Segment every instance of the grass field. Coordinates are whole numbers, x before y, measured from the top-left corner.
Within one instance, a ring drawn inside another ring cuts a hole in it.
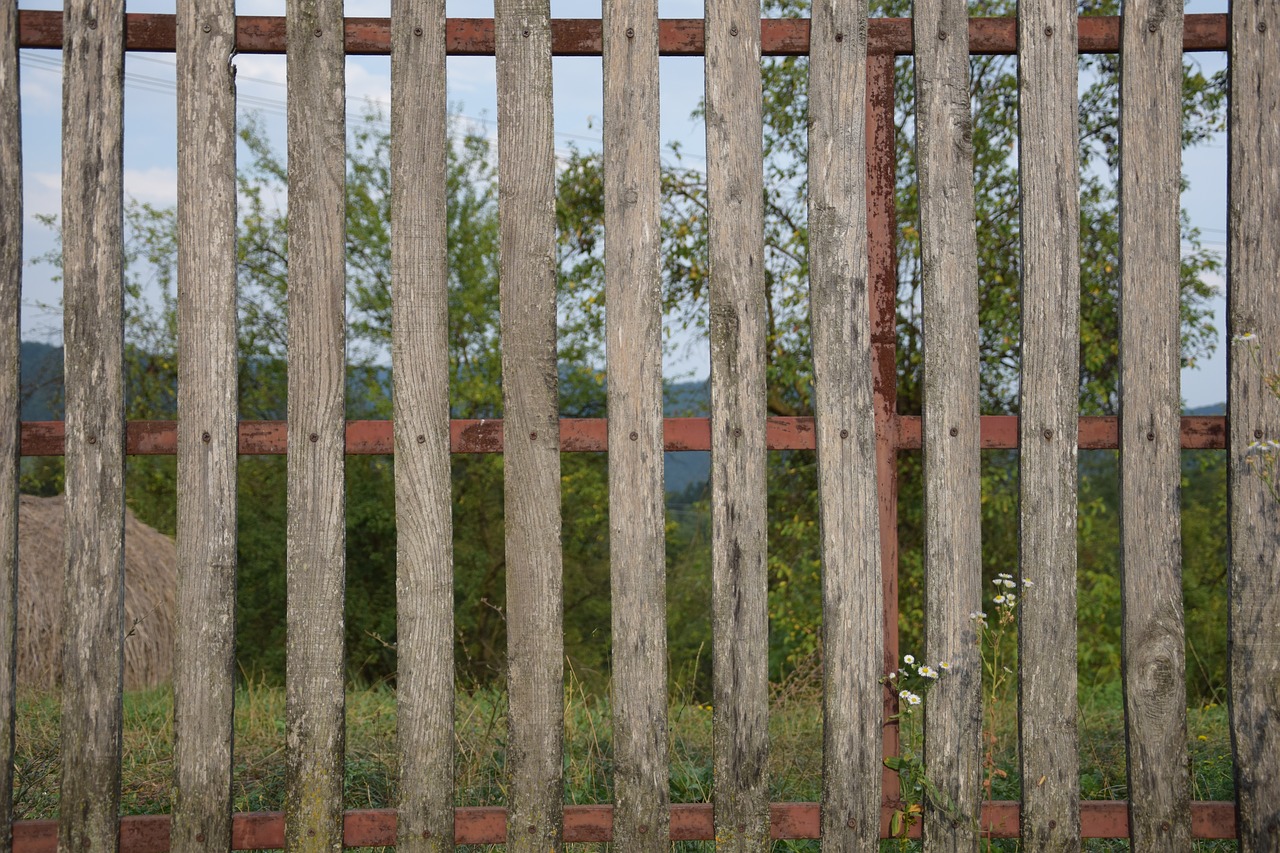
[[[281,809],[284,789],[284,689],[251,683],[240,688],[237,696],[234,806],[239,812]],[[770,796],[773,801],[818,801],[821,772],[821,696],[811,679],[800,679],[774,687],[770,718]],[[172,697],[167,689],[126,695],[122,810],[127,815],[170,811],[172,764]],[[346,808],[390,807],[394,802],[396,768],[394,691],[384,686],[347,692]],[[459,693],[456,708],[456,801],[459,806],[504,804],[505,695],[495,690],[478,689]],[[50,694],[19,696],[15,799],[18,819],[49,818],[58,814],[59,698]],[[607,701],[572,681],[566,692],[565,735],[565,802],[596,803],[610,801],[610,715]],[[1081,788],[1086,799],[1126,799],[1123,716],[1117,691],[1099,691],[1081,697]],[[709,802],[712,794],[711,707],[677,700],[670,708],[672,802]],[[1232,766],[1225,708],[1213,704],[1188,711],[1194,799],[1231,800]],[[1016,739],[1011,722],[1000,737],[996,763],[1009,774],[993,785],[994,799],[1018,799]],[[1088,841],[1087,850],[1127,850],[1127,841]],[[778,842],[777,850],[817,850],[817,842]],[[1198,850],[1232,850],[1235,842],[1199,843]],[[680,843],[678,850],[711,850],[711,844]],[[608,845],[569,845],[576,850],[604,850]],[[1016,850],[1016,842],[997,842],[992,849]]]

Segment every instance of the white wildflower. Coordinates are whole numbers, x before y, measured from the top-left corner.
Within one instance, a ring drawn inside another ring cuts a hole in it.
[[[921,677],[934,679],[938,678],[938,672],[928,665],[923,665],[919,668],[918,672]]]
[[[1035,585],[1034,582],[1026,578],[1022,578],[1022,585],[1025,587],[1031,587]]]
[[[986,614],[981,611],[974,611],[970,613],[970,619],[977,621],[986,620]]]
[[[943,670],[950,670],[951,666],[948,661],[944,661],[939,663],[939,668]]]
[[[912,695],[911,691],[903,689],[905,690],[900,691],[898,695],[901,700],[907,700]]]
[[[910,705],[915,706],[920,705],[922,701],[921,697],[914,693],[910,693],[906,698],[906,700]]]
[[[1232,341],[1233,343],[1250,342],[1257,340],[1256,333],[1248,332],[1233,334]]]
[[[906,664],[913,665],[915,664],[915,659],[913,655],[908,654],[903,657],[903,659]]]
[[[1006,596],[1002,594],[997,596],[993,598],[993,602],[997,605],[1003,605],[1006,601]]]

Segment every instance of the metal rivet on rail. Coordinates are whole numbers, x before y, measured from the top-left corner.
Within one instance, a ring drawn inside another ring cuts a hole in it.
[[[847,822],[847,827],[850,829],[857,829],[857,819],[850,817]]]
[[[958,436],[959,431],[958,428],[953,426],[949,430],[949,434],[952,438]]]
[[[1043,435],[1046,440],[1051,440],[1053,436],[1053,430],[1047,428],[1043,430]]]
[[[938,39],[941,41],[945,41],[947,38],[947,33],[944,31],[938,31]]]
[[[207,23],[202,26],[202,31],[207,34],[211,32],[212,28],[210,24]]]
[[[526,38],[530,37],[530,30],[526,29],[522,31],[522,36]]]
[[[202,441],[205,443],[209,443],[211,440],[211,434],[207,431],[202,433]]]
[[[90,445],[93,445],[97,443],[97,437],[93,435],[89,435],[87,440]]]
[[[846,429],[840,429],[840,439],[847,439],[850,432]]]
[[[317,433],[311,433],[309,436],[309,440],[313,443],[318,442],[319,437]]]
[[[427,441],[425,435],[419,434],[416,438],[417,444],[423,444]]]
[[[424,31],[422,27],[414,27],[414,36],[420,37],[423,35]]]
[[[1152,33],[1157,32],[1158,28],[1158,24],[1154,21],[1148,24],[1148,31]]]
[[[316,28],[313,33],[314,36],[318,38],[322,36],[322,29],[320,28]]]
[[[529,433],[530,440],[536,440],[538,435],[536,431]]]
[[[632,431],[629,435],[630,441],[637,441],[639,436],[637,431]]]
[[[1044,33],[1046,37],[1052,37],[1054,31],[1052,26],[1045,26]]]
[[[739,32],[737,26],[731,26],[729,33],[731,37],[737,37]]]
[[[1146,436],[1148,441],[1154,441],[1156,437],[1154,431],[1149,431]]]
[[[635,31],[633,27],[628,27],[625,32],[626,38],[633,39],[635,35]]]

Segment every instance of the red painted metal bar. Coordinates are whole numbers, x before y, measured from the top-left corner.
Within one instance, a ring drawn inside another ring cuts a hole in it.
[[[898,515],[896,325],[897,262],[896,250],[896,150],[894,114],[894,56],[890,52],[868,55],[866,120],[869,305],[873,372],[873,403],[875,414],[878,501],[879,505],[884,644],[884,674],[896,671],[899,653],[898,546],[897,519]],[[898,698],[895,691],[885,688],[883,695],[884,710],[883,751],[885,756],[899,755]],[[886,804],[900,801],[899,776],[886,768],[883,773],[882,800]]]
[[[175,15],[136,13],[127,15],[126,49],[136,51],[174,52],[175,46]],[[602,35],[600,19],[558,19],[552,22],[554,54],[565,56],[599,56],[602,52]],[[242,16],[238,18],[237,48],[240,53],[285,53],[285,19],[281,17]],[[809,47],[808,19],[766,19],[761,22],[762,50],[765,55],[807,55]],[[450,55],[494,55],[493,20],[453,18],[447,24],[447,50]],[[1013,54],[1016,50],[1016,24],[1012,18],[975,18],[970,20],[970,52],[974,54]],[[385,18],[346,18],[346,49],[348,54],[387,55],[390,50],[390,20]],[[19,45],[24,48],[60,48],[62,44],[62,12],[23,10],[19,11]],[[667,19],[660,23],[660,53],[670,56],[702,56],[704,47],[702,19]],[[1227,16],[1223,14],[1186,15],[1184,51],[1225,51],[1227,46]],[[912,54],[913,46],[910,19],[872,18],[868,25],[869,50],[874,53]],[[1083,53],[1110,53],[1119,51],[1119,17],[1085,16],[1079,22],[1079,50]]]
[[[396,815],[393,809],[347,811],[344,823],[345,847],[394,846],[396,839]],[[241,813],[234,815],[233,850],[281,849],[284,845],[284,818],[281,812]],[[506,841],[506,810],[500,807],[458,808],[455,813],[455,844],[500,844]],[[170,817],[165,815],[123,817],[120,822],[120,850],[124,853],[168,853]],[[819,838],[819,805],[815,803],[776,803],[771,805],[771,835],[775,840]],[[612,840],[612,805],[565,807],[565,842],[608,842]],[[1128,804],[1123,801],[1087,801],[1082,803],[1083,838],[1123,838],[1128,836]],[[1191,804],[1193,833],[1196,839],[1235,839],[1235,804],[1228,802],[1195,802]],[[672,805],[670,841],[714,839],[712,806],[708,804]],[[13,853],[55,853],[57,846],[57,821],[18,821],[13,826]],[[983,828],[994,838],[1010,838],[1019,836],[1019,805],[1015,802],[986,802],[982,815]],[[881,837],[887,838],[892,809],[884,808],[881,819]],[[919,825],[913,828],[912,837],[918,837]]]
[[[454,420],[451,425],[451,450],[456,453],[490,453],[503,452],[502,420]],[[131,455],[174,455],[176,451],[176,421],[133,421],[128,424],[127,452]],[[239,454],[244,455],[282,455],[287,451],[286,426],[284,421],[243,421],[239,427]],[[349,421],[347,427],[347,453],[353,455],[390,455],[394,448],[392,421]],[[603,419],[565,419],[561,421],[561,449],[565,452],[607,452],[607,421]],[[815,449],[812,418],[805,417],[769,418],[767,438],[769,450]],[[667,418],[664,423],[666,451],[709,451],[710,429],[707,418]],[[65,425],[60,421],[22,423],[21,450],[23,456],[62,456]],[[1225,416],[1197,416],[1182,418],[1181,441],[1183,449],[1221,449],[1225,447]],[[1115,417],[1088,417],[1080,419],[1080,448],[1085,449],[1115,449],[1118,445],[1118,425]],[[985,449],[1010,449],[1018,447],[1017,417],[1013,416],[983,416],[981,445]],[[890,420],[882,414],[884,442],[901,451],[920,448],[920,420],[912,416],[895,416]],[[884,342],[878,344],[877,358],[886,358]]]

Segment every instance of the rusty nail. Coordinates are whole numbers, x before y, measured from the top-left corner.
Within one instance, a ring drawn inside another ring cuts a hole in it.
[[[423,35],[424,31],[422,27],[414,27],[414,35],[420,37]]]
[[[314,36],[318,38],[321,37],[322,33],[322,29],[320,28],[316,28],[313,33]]]
[[[741,437],[743,432],[741,427],[735,427],[733,431],[734,437]]]
[[[628,27],[626,30],[625,34],[628,39],[634,38],[635,34],[634,28]]]
[[[205,839],[205,835],[202,833],[198,833],[195,837],[196,842],[203,843]]]
[[[309,437],[310,441],[314,443],[318,442],[319,435],[315,433],[311,433]]]
[[[89,29],[96,29],[98,25],[96,19],[90,19],[88,22]]]
[[[846,429],[841,429],[840,434],[840,439],[847,439],[850,432]]]
[[[423,444],[427,441],[425,435],[419,434],[416,438],[417,444]]]
[[[212,28],[210,24],[207,23],[202,26],[202,31],[207,34],[210,33]]]
[[[536,431],[532,432],[529,434],[530,440],[536,440],[538,435]]]
[[[309,829],[307,833],[309,837],[314,837],[316,833],[315,829]]]
[[[528,834],[533,835],[537,833],[537,827],[534,825],[529,825],[527,829]]]
[[[1254,431],[1254,439],[1263,439],[1263,432],[1260,428]]]
[[[1158,24],[1154,22],[1150,22],[1148,26],[1149,32],[1153,33],[1157,32],[1158,28]]]
[[[1048,826],[1050,830],[1055,829],[1057,825],[1056,820],[1050,820]]]
[[[939,41],[945,41],[947,38],[947,33],[944,31],[939,31],[938,36]]]
[[[430,830],[422,830],[421,837],[428,840],[431,836]]]
[[[1146,436],[1149,441],[1154,441],[1156,436],[1154,432],[1149,431]]]
[[[1047,428],[1043,430],[1043,435],[1046,440],[1051,440],[1053,436],[1053,430]]]
[[[649,827],[641,825],[638,829],[639,834],[647,834]]]
[[[847,827],[851,829],[857,829],[857,819],[850,817],[847,822]]]
[[[844,34],[841,32],[837,32],[835,35],[835,42],[842,42],[844,38]]]
[[[632,431],[629,435],[630,441],[638,441],[638,432]]]
[[[739,32],[736,25],[731,27],[729,33],[731,37],[737,37]]]
[[[87,440],[90,445],[93,445],[97,443],[97,436],[90,435]]]
[[[208,444],[211,440],[211,434],[207,431],[202,433],[202,441]]]
[[[953,426],[949,430],[949,434],[952,438],[958,436],[959,431],[958,428]]]
[[[1165,833],[1169,832],[1171,828],[1171,824],[1167,821],[1163,821],[1160,825],[1160,830]]]
[[[737,824],[737,831],[740,833],[745,833],[746,829],[746,824]]]

